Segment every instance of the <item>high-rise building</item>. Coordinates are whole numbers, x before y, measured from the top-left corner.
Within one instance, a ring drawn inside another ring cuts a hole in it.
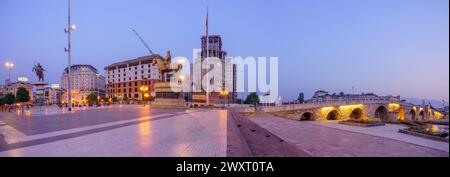
[[[71,65],[71,71],[70,75],[71,79],[71,89],[72,103],[77,104],[85,104],[86,102],[87,96],[93,93],[94,94],[101,97],[105,95],[105,80],[104,76],[100,75],[95,67],[88,65]],[[65,68],[63,73],[61,77],[61,88],[64,92],[62,96],[62,102],[67,103],[67,99],[68,93],[67,95],[68,81],[68,68]]]
[[[126,98],[129,100],[134,100],[138,101],[143,99],[143,95],[140,90],[140,86],[148,86],[151,96],[155,96],[153,84],[154,85],[155,82],[159,82],[161,78],[158,69],[156,65],[152,64],[154,59],[161,56],[157,55],[151,55],[149,56],[145,56],[130,60],[115,63],[105,67],[106,73],[106,82],[107,97],[112,98],[117,97],[120,101]]]
[[[236,65],[231,63],[231,60],[226,58],[227,54],[222,47],[222,40],[221,36],[217,35],[208,36],[209,42],[207,42],[207,37],[202,35],[201,42],[201,50],[200,59],[196,59],[192,65],[191,63],[191,77],[193,81],[192,96],[192,100],[193,104],[204,105],[207,103],[208,96],[206,90],[208,89],[201,86],[202,80],[207,77],[207,73],[208,73],[215,76],[216,80],[212,79],[210,81],[211,84],[217,84],[221,86],[222,90],[226,90],[229,94],[226,96],[221,95],[221,92],[216,90],[209,93],[209,104],[231,103],[235,102],[237,97],[236,90]],[[214,66],[218,66],[211,63],[206,63],[213,67],[208,70],[202,66],[208,57],[218,58],[220,62],[221,69],[214,69]],[[207,48],[207,43],[209,45]]]

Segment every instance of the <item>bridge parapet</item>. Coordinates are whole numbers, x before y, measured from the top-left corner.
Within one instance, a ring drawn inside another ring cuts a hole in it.
[[[277,106],[269,106],[259,107],[258,110],[265,112],[273,112],[288,111],[297,110],[316,109],[326,107],[337,107],[345,105],[355,105],[364,104],[362,105],[371,104],[389,104],[389,102],[387,101],[363,101],[359,102],[329,102],[313,103],[297,104],[293,104]],[[255,108],[246,108],[245,107],[244,112],[254,112]]]

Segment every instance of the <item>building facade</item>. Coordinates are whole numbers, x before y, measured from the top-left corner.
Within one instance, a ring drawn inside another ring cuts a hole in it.
[[[48,87],[44,89],[44,98],[45,104],[49,105],[56,104],[60,104],[62,101],[62,93],[63,93],[61,89],[57,88],[54,88]]]
[[[112,64],[106,67],[105,66],[106,76],[106,94],[108,98],[116,98],[120,100],[124,100],[125,99],[138,101],[143,99],[143,94],[140,90],[140,87],[144,86],[148,87],[151,94],[151,96],[155,96],[154,89],[154,83],[160,81],[161,77],[158,69],[156,65],[152,64],[154,59],[161,56],[157,55],[149,55],[151,56],[146,56],[120,62]]]
[[[400,102],[400,96],[379,96],[375,94],[371,93],[353,94],[346,94],[342,92],[338,94],[335,93],[331,94],[327,91],[319,90],[320,91],[316,91],[314,95],[311,99],[307,100],[308,103],[312,103],[333,102],[351,102],[372,101],[383,101],[396,102]]]
[[[191,73],[190,76],[193,82],[192,87],[191,100],[193,104],[204,105],[207,103],[207,94],[206,89],[208,88],[203,88],[202,83],[203,79],[207,76],[208,71],[210,71],[209,74],[216,76],[217,80],[211,79],[209,83],[220,84],[224,91],[225,89],[228,94],[227,96],[221,95],[221,92],[215,91],[209,92],[209,104],[232,103],[236,102],[237,97],[236,90],[237,86],[236,85],[236,65],[232,63],[230,59],[227,59],[227,53],[223,49],[221,36],[217,35],[213,35],[208,37],[209,41],[209,45],[207,48],[207,40],[206,36],[202,36],[201,41],[201,48],[200,59],[196,59],[192,65],[191,63],[190,69]],[[215,69],[216,73],[212,72],[214,66],[209,70],[202,67],[203,63],[205,62],[207,57],[212,57],[220,59],[221,70],[216,70]]]
[[[99,74],[96,68],[90,65],[72,65],[71,68],[71,72],[70,76],[71,80],[71,92],[72,102],[75,104],[85,104],[87,96],[93,93],[94,94],[101,97],[105,96],[105,77]],[[67,103],[67,99],[68,95],[67,93],[68,89],[68,68],[65,68],[63,73],[61,77],[61,88],[63,92],[62,97],[62,103]]]
[[[30,100],[29,103],[31,104],[35,100],[34,97],[33,90],[33,86],[31,83],[18,81],[19,82],[15,82],[11,83],[12,82],[7,83],[2,87],[1,87],[0,91],[0,95],[5,95],[9,93],[15,94],[13,95],[16,96],[17,96],[17,92],[18,88],[22,87],[26,89],[29,93]]]

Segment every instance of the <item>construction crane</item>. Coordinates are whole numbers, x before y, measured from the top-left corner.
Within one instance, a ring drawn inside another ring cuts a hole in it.
[[[150,53],[152,55],[154,55],[153,51],[152,51],[148,45],[143,39],[137,32],[135,29],[132,29],[132,30],[135,34],[140,40],[144,45]]]

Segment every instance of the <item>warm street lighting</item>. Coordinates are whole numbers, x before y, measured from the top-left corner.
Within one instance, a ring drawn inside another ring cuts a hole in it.
[[[220,93],[222,97],[223,95],[224,97],[228,96],[229,93],[226,88],[223,88]]]
[[[140,89],[142,92],[146,92],[150,89],[149,88],[145,86],[141,86]]]
[[[225,87],[223,87],[220,93],[220,94],[223,98],[224,99],[228,96],[229,92],[228,91]],[[225,100],[223,100],[223,107],[225,107]]]
[[[9,72],[8,81],[11,81],[11,71],[14,66],[14,63],[10,62],[6,62],[5,65]]]
[[[140,88],[140,92],[141,91],[143,96],[142,100],[145,107],[145,98],[147,98],[151,96],[148,94],[149,88],[146,86],[141,86]]]

